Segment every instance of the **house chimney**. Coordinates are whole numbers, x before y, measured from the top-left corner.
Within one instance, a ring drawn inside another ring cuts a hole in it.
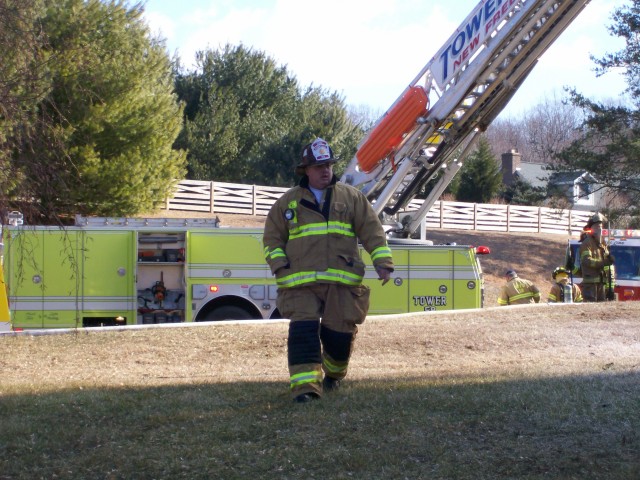
[[[515,182],[517,175],[517,171],[520,170],[521,154],[515,149],[510,150],[512,151],[502,154],[501,158],[502,164],[502,169],[503,183],[506,185],[511,185]]]

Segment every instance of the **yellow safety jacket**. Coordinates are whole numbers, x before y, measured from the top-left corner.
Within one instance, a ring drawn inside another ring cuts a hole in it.
[[[503,306],[520,304],[539,303],[540,301],[540,294],[539,290],[531,281],[517,277],[515,277],[502,287],[498,299],[498,305]]]
[[[568,280],[564,280],[559,282],[554,283],[549,293],[548,298],[548,302],[553,303],[564,302],[564,295],[563,288],[568,282]],[[571,284],[572,294],[572,301],[575,303],[579,303],[583,302],[583,299],[581,291],[578,285],[574,284]]]
[[[318,204],[313,194],[308,188],[308,177],[303,177],[299,185],[290,189],[275,202],[267,217],[263,238],[265,258],[276,278],[278,288],[293,288],[315,283],[334,283],[352,286],[360,284],[364,278],[365,266],[359,252],[358,239],[369,254],[375,267],[382,267],[393,271],[392,253],[387,244],[385,233],[377,216],[366,197],[353,187],[338,182],[335,174],[332,183],[325,191],[322,205]]]
[[[608,284],[610,274],[613,279],[613,272],[608,267],[613,263],[609,261],[609,252],[607,246],[603,243],[598,242],[593,236],[590,235],[584,239],[579,248],[579,253],[582,275],[582,282],[586,284],[589,283],[599,283]]]

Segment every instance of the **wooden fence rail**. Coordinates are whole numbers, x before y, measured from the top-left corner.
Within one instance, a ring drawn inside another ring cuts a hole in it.
[[[426,228],[493,231],[502,232],[530,232],[572,235],[579,234],[587,220],[595,212],[514,205],[482,204],[475,204],[459,202],[440,201],[435,203],[426,216],[425,223]],[[205,181],[184,180],[178,183],[174,196],[166,200],[165,209],[176,211],[183,211],[256,215],[267,215],[272,205],[288,188]],[[423,200],[413,199],[399,217],[418,209]]]

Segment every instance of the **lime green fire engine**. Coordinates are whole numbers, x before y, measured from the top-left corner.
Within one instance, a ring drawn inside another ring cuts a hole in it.
[[[214,220],[181,219],[82,218],[75,227],[3,226],[4,268],[13,329],[64,328],[229,320],[268,319],[280,318],[276,305],[276,285],[263,257],[262,230],[242,228],[220,228]],[[476,248],[452,245],[434,246],[418,240],[390,239],[396,269],[391,281],[382,289],[365,251],[362,256],[368,266],[365,282],[372,288],[370,315],[479,308],[483,300],[483,278]]]

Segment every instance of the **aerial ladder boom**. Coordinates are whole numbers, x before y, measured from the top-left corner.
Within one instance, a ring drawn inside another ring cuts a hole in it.
[[[371,202],[377,214],[396,215],[429,183],[426,200],[405,226],[405,236],[413,233],[459,169],[460,161],[470,149],[477,135],[485,130],[503,109],[534,67],[540,57],[591,0],[482,0],[402,93],[387,112],[374,125],[360,143],[341,180],[361,190]]]

